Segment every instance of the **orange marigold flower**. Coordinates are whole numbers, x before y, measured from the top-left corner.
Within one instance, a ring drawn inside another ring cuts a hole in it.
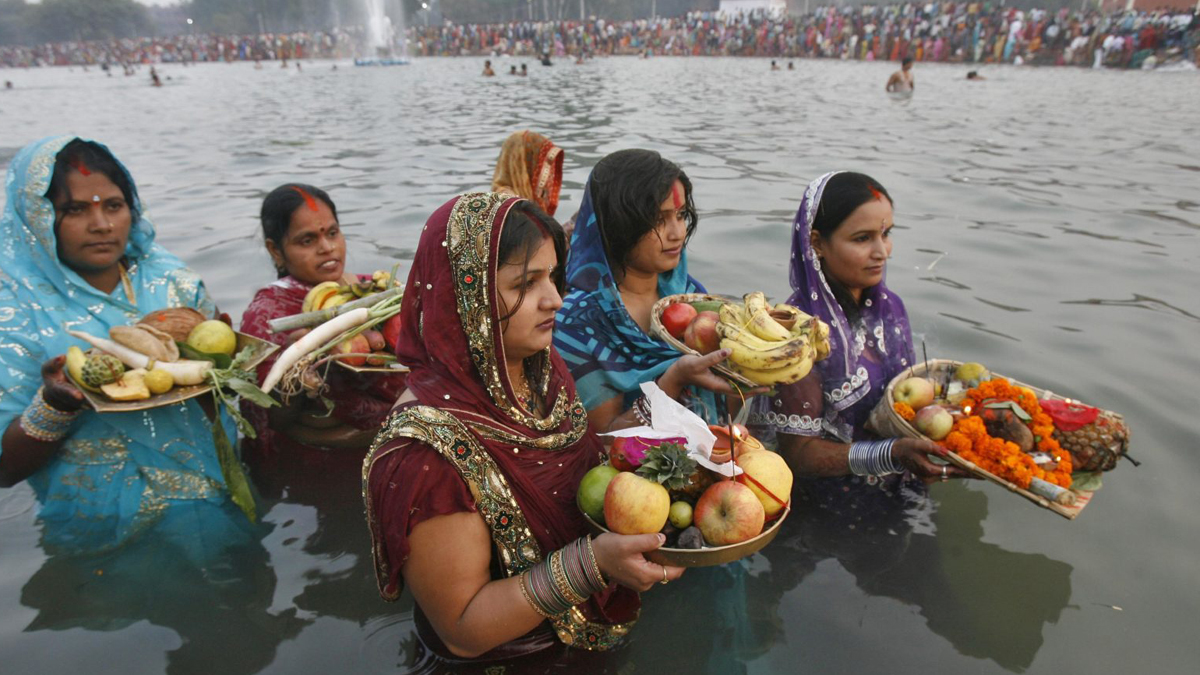
[[[903,419],[907,421],[913,420],[915,416],[915,412],[909,404],[901,402],[894,402],[893,407],[894,411]]]

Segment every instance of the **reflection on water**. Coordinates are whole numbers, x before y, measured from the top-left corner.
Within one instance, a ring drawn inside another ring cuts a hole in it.
[[[695,185],[701,226],[689,247],[691,272],[715,292],[786,294],[790,222],[807,181],[831,168],[857,169],[878,177],[896,200],[896,237],[888,284],[903,297],[928,356],[978,360],[1003,373],[1125,413],[1142,467],[1120,466],[1080,518],[1070,523],[987,484],[937,485],[906,509],[848,524],[822,509],[797,508],[777,540],[760,555],[723,568],[690,570],[680,581],[651,590],[630,644],[612,654],[563,653],[505,665],[505,672],[713,673],[838,672],[1190,672],[1195,666],[1195,541],[1200,540],[1200,456],[1193,452],[1200,356],[1193,346],[1200,309],[1194,290],[1200,257],[1194,117],[1200,98],[1194,75],[1002,68],[969,85],[958,67],[918,65],[921,88],[901,105],[882,92],[890,65],[812,61],[779,73],[756,59],[618,59],[532,70],[529,78],[480,80],[475,60],[427,59],[397,70],[306,64],[303,73],[238,64],[161,69],[171,80],[157,90],[130,79],[55,70],[5,72],[17,88],[0,93],[0,165],[38,136],[71,131],[106,140],[133,170],[162,243],[202,273],[222,308],[236,316],[273,273],[257,233],[260,199],[277,184],[296,179],[325,187],[339,206],[353,270],[406,268],[425,217],[454,193],[487,186],[501,140],[513,130],[530,127],[551,136],[566,152],[562,218],[575,212],[589,168],[607,152],[630,147],[654,148],[684,166]],[[105,558],[67,558],[45,552],[30,489],[0,490],[0,661],[4,675],[71,671],[205,673],[441,672],[458,670],[429,658],[414,636],[411,599],[385,604],[376,594],[355,456],[290,457],[252,467],[265,519],[261,535],[222,565],[197,569],[180,549],[151,539]]]

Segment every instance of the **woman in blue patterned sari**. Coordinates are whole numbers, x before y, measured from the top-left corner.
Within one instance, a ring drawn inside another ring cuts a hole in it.
[[[199,399],[145,411],[100,414],[87,408],[80,393],[64,376],[62,356],[72,344],[87,347],[64,332],[68,328],[106,337],[110,328],[131,323],[150,311],[171,307],[193,307],[211,318],[216,310],[197,274],[155,242],[155,228],[145,216],[131,175],[102,144],[71,137],[46,138],[22,149],[12,160],[6,179],[6,201],[0,226],[0,429],[4,429],[0,459],[0,487],[28,481],[42,505],[43,540],[50,551],[83,552],[112,548],[149,529],[178,539],[200,558],[220,550],[251,531],[246,517],[233,505],[218,457],[217,440],[237,438],[229,418],[215,426]],[[230,471],[240,477],[240,467],[233,461]]]
[[[567,267],[568,295],[564,298],[554,336],[555,346],[568,364],[594,430],[603,434],[623,411],[629,410],[640,397],[640,384],[654,379],[669,396],[686,399],[694,411],[714,423],[718,412],[713,393],[734,393],[729,384],[708,370],[729,355],[725,349],[702,356],[684,356],[662,340],[649,334],[651,309],[661,297],[683,293],[705,293],[704,287],[687,273],[686,246],[698,223],[689,178],[678,166],[649,150],[623,150],[605,156],[590,175],[573,233]]]

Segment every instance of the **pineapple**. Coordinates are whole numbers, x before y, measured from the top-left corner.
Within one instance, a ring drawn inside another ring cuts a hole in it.
[[[1064,450],[1071,453],[1075,471],[1107,471],[1113,469],[1120,457],[1127,451],[1129,443],[1129,430],[1121,417],[1104,411],[1094,421],[1076,430],[1067,432],[1057,428],[1053,434]]]
[[[687,451],[683,446],[675,443],[666,443],[648,449],[640,466],[636,469],[636,473],[643,478],[660,483],[669,491],[672,501],[683,499],[694,501],[712,481],[712,477],[698,466],[695,460],[688,456]]]

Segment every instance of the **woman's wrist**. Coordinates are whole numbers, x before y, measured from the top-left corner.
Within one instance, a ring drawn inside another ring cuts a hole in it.
[[[31,438],[43,442],[57,442],[66,437],[75,419],[79,416],[81,409],[77,409],[73,411],[65,411],[51,405],[44,400],[44,388],[39,388],[34,398],[21,416],[20,425],[25,434]]]
[[[894,447],[899,439],[892,438],[868,441],[858,441],[850,444],[847,460],[851,473],[857,475],[883,476],[903,472],[903,468],[896,462],[893,456]]]
[[[552,552],[542,561],[522,574],[520,578],[521,590],[526,600],[537,613],[547,618],[557,616],[586,601],[590,596],[606,587],[607,583],[601,574],[592,549],[590,537],[585,537],[574,541],[562,548]]]

